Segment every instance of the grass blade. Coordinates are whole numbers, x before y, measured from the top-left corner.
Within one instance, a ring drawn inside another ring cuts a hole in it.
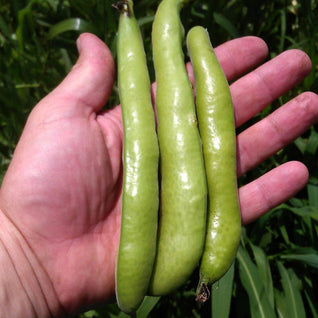
[[[307,292],[305,292],[306,299],[308,304],[311,311],[312,317],[314,318],[318,318],[318,313],[316,308]]]
[[[72,18],[61,21],[50,28],[48,38],[50,39],[54,38],[62,33],[69,31],[88,32],[90,32],[96,34],[96,31],[94,26],[90,23],[80,18]]]
[[[146,318],[158,302],[160,299],[160,297],[145,296],[144,300],[138,309],[136,313],[136,318]],[[127,318],[132,316],[126,314],[123,312],[122,312],[116,317],[119,318]]]
[[[285,204],[284,208],[289,211],[292,212],[297,215],[303,217],[303,218],[308,217],[312,218],[314,220],[318,221],[318,210],[316,207],[305,205],[301,207],[290,207],[286,205]]]
[[[213,15],[215,22],[227,31],[231,37],[235,38],[239,37],[239,33],[236,27],[232,24],[230,20],[229,20],[223,15],[219,13],[214,12]]]
[[[315,249],[308,247],[309,248],[303,247],[302,247],[295,249],[291,250],[288,254],[284,254],[279,257],[282,259],[289,260],[298,261],[302,262],[314,268],[318,268],[318,253]]]
[[[303,302],[299,288],[299,282],[298,278],[292,269],[287,270],[281,262],[277,262],[278,269],[281,276],[281,282],[283,290],[283,295],[281,294],[276,300],[278,305],[283,305],[282,302],[284,298],[287,305],[288,303],[288,309],[284,308],[284,312],[288,310],[287,316],[285,317],[292,318],[305,318],[306,316]],[[284,307],[279,307],[282,308]]]
[[[234,276],[234,261],[232,265],[226,274],[217,282],[213,285],[212,290],[211,302],[212,306],[212,318],[225,318],[229,317],[231,304],[232,292]]]
[[[140,307],[137,311],[137,318],[143,318],[147,317],[152,310],[158,302],[160,299],[160,297],[154,297],[146,296],[143,302]]]
[[[291,318],[290,315],[289,310],[290,312],[288,301],[285,296],[282,292],[276,289],[275,290],[275,294],[276,308],[277,314],[279,318]]]
[[[259,271],[261,278],[264,283],[264,284],[269,301],[272,307],[274,308],[274,293],[273,282],[270,265],[267,257],[264,251],[259,247],[255,245],[251,244],[250,243],[253,252],[257,267]]]
[[[315,155],[317,151],[318,147],[318,134],[313,127],[310,132],[310,136],[309,137],[306,148],[306,152],[310,154],[311,155]]]
[[[273,308],[270,304],[266,290],[257,266],[253,263],[248,254],[241,246],[238,251],[237,257],[239,262],[239,270],[241,281],[248,295],[250,304],[250,311],[253,318],[259,318],[257,317],[266,318],[270,318],[275,317],[275,313]]]
[[[317,209],[318,209],[318,180],[312,178],[308,183],[307,186],[308,197],[309,201],[309,205]]]

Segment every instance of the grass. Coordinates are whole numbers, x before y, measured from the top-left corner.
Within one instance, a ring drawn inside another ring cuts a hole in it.
[[[182,289],[169,296],[158,299],[147,298],[137,317],[212,317],[232,317],[318,317],[318,300],[316,294],[318,278],[318,170],[317,161],[318,134],[315,126],[302,136],[240,179],[241,185],[284,162],[296,159],[306,163],[310,172],[310,181],[307,187],[296,196],[253,223],[244,228],[241,247],[232,271],[214,287],[213,298],[203,308],[194,303],[194,292],[198,272],[194,273]],[[0,180],[6,170],[28,114],[34,105],[60,82],[70,69],[77,58],[75,41],[79,33],[85,31],[93,32],[107,43],[116,59],[116,41],[117,17],[109,0],[41,0],[19,0],[6,1],[0,0],[0,128]],[[288,49],[295,48],[303,50],[310,56],[313,64],[312,72],[302,83],[269,106],[253,119],[258,120],[304,90],[318,92],[318,1],[306,0],[276,1],[244,0],[198,0],[182,11],[182,19],[186,30],[197,23],[209,29],[214,46],[236,37],[247,35],[258,35],[268,43],[271,58]],[[151,25],[158,0],[140,0],[135,2],[135,9],[143,35],[152,79],[154,79],[151,56]],[[114,303],[82,314],[78,317],[124,317]],[[219,291],[222,284],[232,286],[229,293],[220,296]],[[105,106],[110,107],[118,103],[118,97],[115,90],[110,102]]]

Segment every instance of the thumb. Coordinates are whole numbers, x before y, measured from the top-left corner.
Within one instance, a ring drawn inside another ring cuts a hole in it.
[[[40,113],[45,116],[55,117],[54,114],[58,117],[63,116],[72,116],[82,114],[88,114],[100,111],[107,101],[112,91],[115,74],[115,63],[109,48],[95,35],[87,33],[82,33],[77,40],[77,45],[79,53],[79,57],[76,63],[70,72],[58,86],[38,104],[36,113]]]

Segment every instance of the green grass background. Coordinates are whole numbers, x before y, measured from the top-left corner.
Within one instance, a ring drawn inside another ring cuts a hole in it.
[[[239,183],[244,184],[284,162],[295,159],[304,162],[310,170],[310,180],[307,187],[293,198],[243,229],[242,242],[235,264],[224,278],[213,288],[212,297],[202,308],[193,301],[198,272],[194,273],[184,287],[170,296],[159,298],[147,298],[138,312],[138,317],[287,317],[318,317],[317,281],[318,257],[318,175],[317,159],[318,135],[316,127],[312,127],[305,134],[250,172],[240,178]],[[71,68],[77,57],[75,41],[79,33],[87,31],[94,33],[107,43],[116,59],[116,45],[117,15],[109,0],[30,0],[0,1],[0,182],[6,170],[27,117],[33,106],[59,83]],[[268,44],[271,58],[287,49],[296,48],[303,50],[310,56],[313,64],[312,72],[302,83],[267,107],[250,121],[247,125],[259,120],[299,93],[308,90],[318,93],[318,2],[314,0],[269,1],[251,0],[196,0],[182,11],[182,20],[186,31],[196,23],[210,30],[211,40],[214,46],[234,38],[246,35],[254,35],[263,38]],[[154,77],[151,56],[151,25],[159,0],[135,0],[135,10],[143,36],[152,80]],[[114,304],[107,304],[81,314],[77,317],[125,317]],[[116,87],[106,107],[111,107],[119,103]]]

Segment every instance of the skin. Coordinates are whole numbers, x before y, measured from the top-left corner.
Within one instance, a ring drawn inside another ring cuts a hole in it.
[[[211,45],[208,33],[204,28],[198,26],[191,29],[187,36],[187,45],[190,56],[195,78],[196,104],[200,133],[203,145],[203,149],[207,179],[209,199],[208,203],[208,216],[205,245],[200,266],[200,279],[197,290],[197,301],[205,303],[209,294],[207,285],[213,283],[224,275],[230,267],[236,255],[240,240],[241,228],[240,208],[238,197],[236,163],[236,138],[232,99],[228,83]]]
[[[121,209],[123,131],[120,105],[106,111],[101,111],[109,97],[114,83],[115,67],[110,51],[103,42],[94,35],[85,33],[78,38],[79,59],[65,79],[48,95],[37,104],[30,115],[0,189],[0,287],[0,317],[14,317],[33,318],[43,308],[38,317],[62,317],[61,312],[72,313],[92,307],[101,302],[114,301],[116,257],[118,249]],[[225,43],[214,49],[229,81],[234,81],[231,87],[237,127],[242,124],[300,82],[311,72],[311,62],[307,55],[300,50],[289,50],[262,64],[268,53],[264,40],[256,37],[243,37]],[[318,121],[318,96],[311,92],[304,92],[238,135],[237,166],[238,177],[251,169],[305,132],[312,125]],[[305,186],[308,179],[308,170],[301,162],[291,161],[277,167],[239,189],[242,224],[250,223],[294,195]],[[24,309],[21,316],[15,314],[20,308]],[[192,69],[188,63],[188,71],[192,79]],[[6,251],[10,252],[14,259],[7,257]]]
[[[158,244],[154,270],[149,289],[150,295],[167,295],[182,285],[197,266],[202,252],[204,241],[207,193],[202,150],[196,119],[192,88],[186,71],[182,49],[182,41],[184,33],[179,16],[179,11],[186,1],[164,0],[159,6],[154,20],[152,33],[154,66],[156,74],[156,106],[158,122],[158,135],[160,151],[161,190],[160,197],[160,211],[158,235]]]
[[[121,233],[117,264],[116,281],[116,294],[119,307],[126,313],[133,313],[140,305],[147,291],[152,271],[156,250],[156,245],[159,199],[158,169],[159,153],[153,108],[151,98],[151,87],[146,63],[146,59],[141,36],[133,11],[133,4],[131,0],[120,4],[121,12],[118,33],[118,79],[124,129],[123,166],[124,174],[123,183],[121,227]]]

